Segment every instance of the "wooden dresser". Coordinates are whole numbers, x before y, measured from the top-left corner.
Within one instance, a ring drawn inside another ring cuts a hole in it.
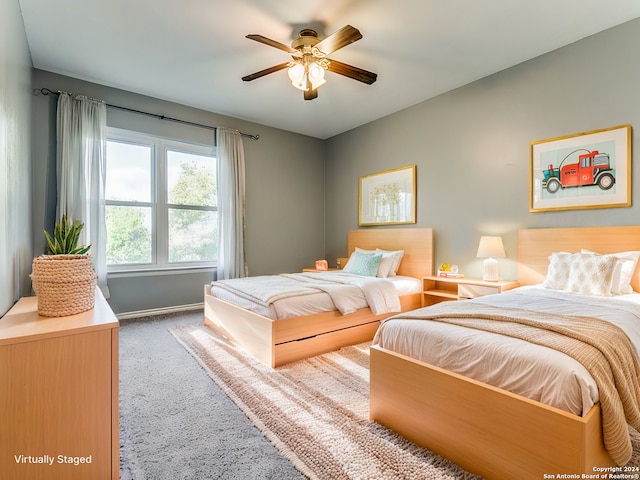
[[[36,297],[23,297],[0,320],[0,479],[94,479],[119,479],[118,339],[119,335],[119,323],[102,294],[97,289],[94,309],[75,315],[53,318],[38,316]]]

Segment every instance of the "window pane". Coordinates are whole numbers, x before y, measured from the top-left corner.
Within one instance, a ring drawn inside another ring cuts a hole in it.
[[[152,202],[151,191],[151,166],[152,150],[151,146],[119,142],[111,140],[107,142],[107,167],[105,196],[106,200]]]
[[[167,181],[168,203],[176,205],[211,206],[216,206],[216,197],[217,193],[215,159],[214,157],[167,150]]]
[[[152,224],[152,207],[107,206],[105,211],[107,232],[107,265],[123,264],[152,263],[152,236],[151,232]]]
[[[168,211],[169,229],[169,262],[190,262],[213,261],[217,258],[218,239],[217,234],[217,212],[213,211],[192,210],[186,209],[172,209]]]

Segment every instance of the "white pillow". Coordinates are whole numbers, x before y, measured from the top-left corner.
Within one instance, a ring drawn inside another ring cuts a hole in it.
[[[399,266],[404,255],[404,250],[398,250],[392,251],[384,250],[377,248],[375,252],[382,253],[385,255],[389,254],[392,258],[392,265],[388,274],[390,276],[396,276]]]
[[[349,273],[349,272],[353,266],[353,265],[355,261],[355,253],[357,252],[353,252],[350,256],[347,262],[343,268],[342,270],[345,272]]]
[[[618,263],[615,272],[611,291],[613,295],[633,293],[633,290],[630,284],[636,269],[637,264],[640,257],[640,251],[629,251],[610,254],[618,258]],[[582,248],[581,253],[599,255],[598,253]]]
[[[611,296],[614,274],[619,260],[613,255],[599,255],[580,253],[572,255],[572,259],[570,273],[567,290],[571,292],[605,296]]]
[[[547,270],[547,274],[543,283],[542,286],[546,288],[560,290],[566,290],[569,280],[571,265],[573,258],[571,253],[563,252],[554,252],[548,257],[550,262]]]

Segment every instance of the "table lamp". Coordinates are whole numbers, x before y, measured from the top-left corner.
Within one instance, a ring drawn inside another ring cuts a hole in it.
[[[499,281],[499,268],[497,258],[505,258],[506,256],[502,240],[502,238],[498,236],[481,236],[477,253],[477,258],[485,258],[484,263],[484,271],[483,280],[488,281]]]

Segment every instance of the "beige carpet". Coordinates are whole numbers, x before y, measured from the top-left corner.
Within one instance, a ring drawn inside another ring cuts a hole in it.
[[[413,479],[478,479],[449,461],[415,445],[368,418],[369,366],[368,344],[347,347],[341,350],[284,366],[274,370],[264,366],[203,325],[172,327],[171,332],[178,340],[198,361],[213,379],[277,448],[308,478],[324,480],[353,479]]]

